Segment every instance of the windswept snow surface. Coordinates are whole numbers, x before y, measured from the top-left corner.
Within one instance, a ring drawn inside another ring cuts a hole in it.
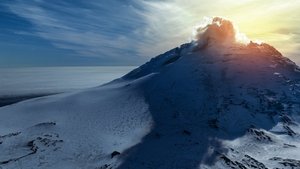
[[[252,43],[244,44],[236,42],[232,35],[225,37],[226,41],[220,41],[215,35],[205,34],[205,41],[200,39],[172,50],[154,58],[150,61],[121,78],[99,87],[89,89],[74,93],[56,95],[31,100],[0,108],[0,167],[11,169],[51,168],[94,169],[178,169],[239,168],[243,169],[252,168],[300,168],[300,140],[299,136],[300,108],[300,69],[291,61],[283,56],[275,49],[269,45]],[[229,25],[222,27],[224,19],[218,18],[212,22],[213,29],[208,25],[204,32],[224,33],[233,31],[221,29],[234,29]]]

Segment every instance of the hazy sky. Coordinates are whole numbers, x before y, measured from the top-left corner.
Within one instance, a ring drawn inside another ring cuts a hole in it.
[[[244,33],[251,39],[264,41],[274,46],[294,61],[300,64],[300,0],[294,0],[210,0],[106,0],[25,0],[0,0],[0,66],[43,66],[66,65],[136,65],[141,64],[150,58],[176,46],[191,41],[193,29],[206,17],[220,16],[231,20],[239,27],[240,31]]]

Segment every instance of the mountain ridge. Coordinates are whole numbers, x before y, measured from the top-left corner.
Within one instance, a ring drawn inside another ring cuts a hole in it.
[[[139,169],[143,168],[152,169],[167,169],[174,168],[178,169],[237,168],[245,169],[250,168],[300,168],[299,140],[300,104],[300,74],[299,67],[271,46],[264,43],[260,44],[252,42],[246,43],[239,43],[235,38],[232,23],[218,17],[198,32],[199,38],[190,43],[182,45],[152,59],[145,64],[120,78],[101,86],[76,92],[57,95],[30,100],[13,105],[0,108],[0,153],[0,166],[6,168],[92,168]],[[230,36],[225,35],[230,32]]]

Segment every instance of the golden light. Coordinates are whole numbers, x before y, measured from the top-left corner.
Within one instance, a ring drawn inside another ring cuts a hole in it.
[[[273,46],[285,55],[300,64],[300,0],[225,0],[191,0],[187,1],[177,0],[172,0],[168,1],[147,1],[150,7],[151,14],[146,15],[152,31],[151,35],[160,39],[159,47],[155,51],[163,52],[163,49],[170,48],[183,43],[187,42],[186,37],[193,37],[190,32],[200,25],[206,24],[205,23],[204,17],[213,17],[218,16],[230,20],[238,27],[240,32],[245,34],[251,41],[260,42],[262,41]],[[244,35],[240,34],[239,39],[245,39]],[[162,44],[162,42],[167,42],[166,44]]]

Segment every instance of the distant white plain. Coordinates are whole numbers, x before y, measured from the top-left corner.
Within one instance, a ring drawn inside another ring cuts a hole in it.
[[[120,77],[124,75],[136,67],[132,66],[99,66],[97,67],[45,67],[23,68],[0,68],[0,96],[16,96],[20,95],[41,94],[53,93],[70,91],[80,89],[98,86]]]

